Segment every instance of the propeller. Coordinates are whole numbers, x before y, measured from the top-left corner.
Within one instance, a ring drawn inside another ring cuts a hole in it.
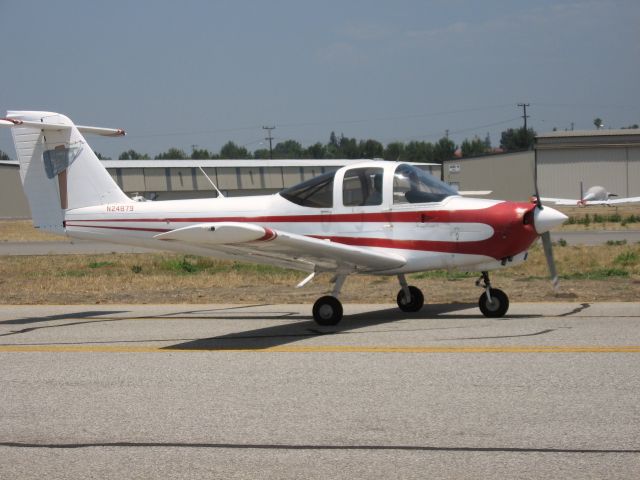
[[[534,145],[534,184],[536,201],[536,205],[534,213],[534,224],[536,231],[540,234],[543,247],[553,288],[557,293],[559,284],[559,280],[553,254],[551,238],[549,231],[553,227],[562,223],[567,217],[557,210],[543,206],[540,197],[538,187],[538,174],[537,149]]]

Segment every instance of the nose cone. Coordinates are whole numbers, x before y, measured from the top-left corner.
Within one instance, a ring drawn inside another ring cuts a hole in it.
[[[563,223],[568,217],[559,211],[549,207],[540,208],[536,207],[534,213],[534,226],[537,233],[542,234]]]

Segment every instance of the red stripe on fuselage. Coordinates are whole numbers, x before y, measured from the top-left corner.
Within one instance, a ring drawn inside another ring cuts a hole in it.
[[[146,218],[131,217],[127,218],[91,219],[73,219],[72,222],[142,222],[205,223],[228,222],[273,223],[306,223],[325,222],[343,223],[360,222],[375,223],[387,222],[410,223],[446,223],[450,222],[461,223],[483,223],[491,225],[490,219],[510,211],[515,207],[528,210],[532,208],[532,203],[516,202],[501,202],[490,207],[470,210],[426,210],[383,212],[369,212],[337,214],[283,215],[261,216],[178,217]]]
[[[367,223],[414,223],[418,224],[439,223],[476,223],[490,225],[495,233],[488,239],[477,241],[434,241],[426,239],[406,239],[309,235],[318,238],[329,239],[338,243],[361,246],[437,252],[481,255],[499,259],[514,256],[528,248],[538,236],[532,224],[525,225],[523,221],[524,214],[535,206],[530,203],[518,202],[502,202],[483,209],[465,210],[440,210],[436,211],[424,210],[401,212],[388,212],[311,215],[289,215],[242,217],[237,216],[219,217],[160,218],[122,218],[110,219],[74,220],[68,226],[122,230],[160,232],[166,232],[172,229],[163,228],[121,227],[98,225],[78,225],[77,222],[98,222],[103,223],[114,222],[203,223],[228,222],[234,221],[260,224],[269,223]],[[271,240],[276,232],[265,230],[265,236],[259,240]],[[417,235],[425,232],[418,230]]]

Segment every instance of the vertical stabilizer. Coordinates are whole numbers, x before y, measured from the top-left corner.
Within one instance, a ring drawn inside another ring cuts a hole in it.
[[[64,233],[64,214],[66,210],[109,203],[131,203],[130,199],[122,192],[96,156],[76,126],[66,116],[55,113],[14,111],[8,112],[7,119],[13,122],[12,133],[20,168],[21,179],[30,206],[34,226],[59,233]]]

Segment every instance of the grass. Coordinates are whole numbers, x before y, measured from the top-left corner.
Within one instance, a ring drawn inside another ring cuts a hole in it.
[[[331,289],[331,274],[318,275],[311,284],[300,290],[293,289],[307,274],[269,266],[224,261],[200,256],[160,254],[143,254],[16,256],[0,257],[0,304],[43,303],[66,304],[89,303],[268,303],[311,302]],[[567,246],[553,249],[561,277],[561,297],[555,297],[551,288],[545,259],[540,245],[534,245],[525,264],[491,273],[493,284],[509,293],[512,301],[544,301],[556,298],[580,301],[611,300],[636,301],[640,296],[640,245]],[[480,291],[474,285],[478,272],[436,270],[408,275],[410,282],[424,290],[428,302],[476,302]],[[392,303],[399,287],[396,277],[350,276],[345,285],[342,298],[345,302]]]
[[[269,303],[310,302],[331,290],[331,274],[318,275],[305,289],[293,289],[307,274],[270,266],[218,260],[213,258],[159,253],[155,254],[134,254],[15,256],[0,257],[0,304],[43,303],[65,304],[80,303],[249,303],[262,302]],[[493,284],[509,293],[512,301],[546,300],[555,298],[574,298],[583,301],[606,300],[621,300],[636,301],[640,296],[640,243],[629,245],[624,241],[612,241],[600,246],[572,246],[560,239],[553,250],[562,280],[562,296],[556,297],[550,287],[546,262],[540,244],[535,244],[525,264],[491,273]],[[437,270],[410,274],[409,281],[424,290],[428,302],[476,302],[480,291],[473,286],[478,272]],[[345,302],[387,303],[394,301],[398,283],[396,277],[349,276],[341,297]],[[0,241],[41,241],[44,234],[33,229],[29,221],[0,222]],[[54,235],[47,235],[47,239],[64,239]]]
[[[6,242],[49,241],[56,241],[65,240],[66,237],[38,230],[33,227],[31,220],[0,220],[0,241]]]

